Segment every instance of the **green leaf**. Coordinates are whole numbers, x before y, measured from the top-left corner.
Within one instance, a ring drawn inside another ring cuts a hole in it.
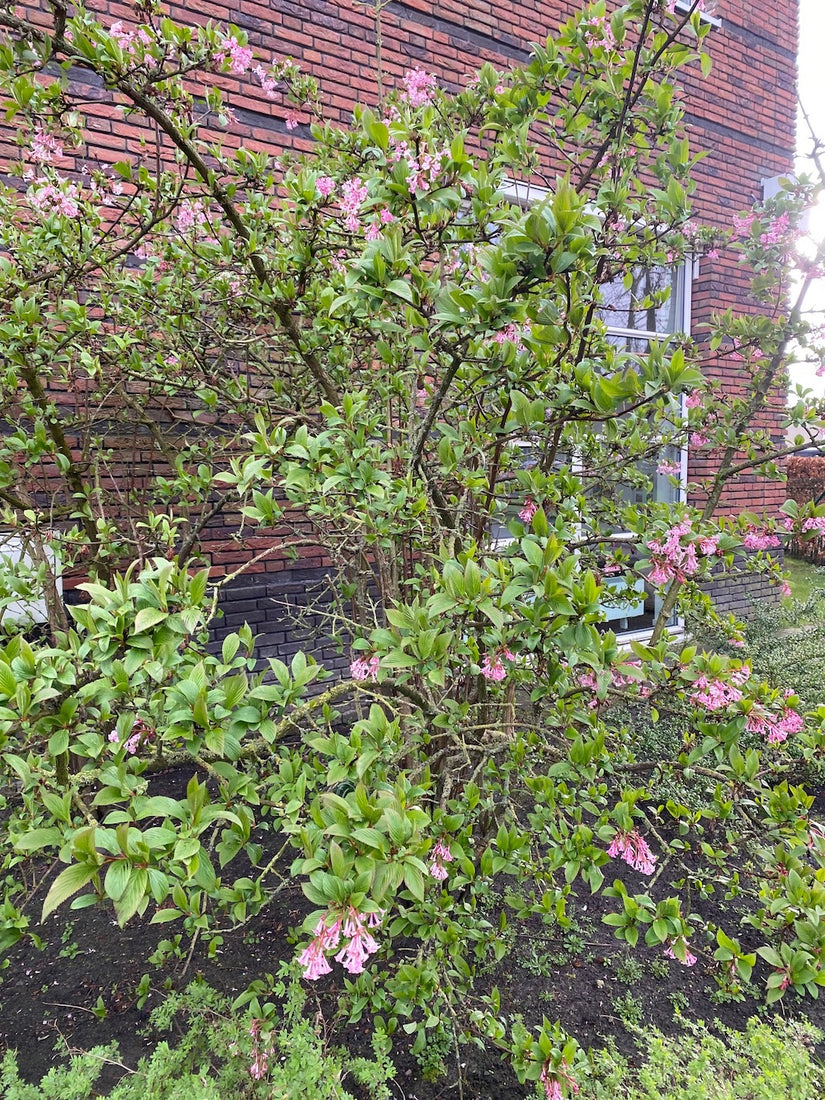
[[[44,901],[41,916],[41,921],[45,920],[54,910],[76,893],[94,877],[98,870],[97,866],[85,864],[72,864],[60,873],[50,888]]]
[[[416,900],[423,902],[424,898],[424,882],[423,875],[416,867],[409,863],[405,863],[403,872],[405,885]]]
[[[0,660],[0,693],[7,698],[13,698],[15,694],[17,686],[17,682],[13,672],[9,665]]]
[[[387,293],[394,295],[401,298],[411,304],[415,304],[413,294],[413,290],[410,284],[405,281],[400,279],[395,279],[386,286]]]
[[[133,631],[134,634],[139,634],[148,630],[164,620],[168,617],[168,612],[155,608],[143,608],[136,614]]]

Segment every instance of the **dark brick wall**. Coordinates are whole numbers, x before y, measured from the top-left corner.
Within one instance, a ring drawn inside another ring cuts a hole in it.
[[[223,638],[248,623],[257,640],[256,655],[260,660],[276,657],[288,664],[297,651],[302,650],[328,669],[337,672],[348,668],[350,660],[346,633],[334,616],[334,609],[329,597],[329,573],[322,569],[308,569],[297,566],[272,575],[263,574],[238,579],[225,588],[219,602],[220,617],[213,626],[214,648],[218,651]],[[332,641],[333,634],[340,638],[340,642]]]
[[[704,589],[711,597],[717,610],[724,613],[731,613],[740,618],[748,618],[756,604],[762,603],[775,604],[779,602],[782,594],[777,586],[758,574],[751,575],[745,574],[744,576],[722,577]]]

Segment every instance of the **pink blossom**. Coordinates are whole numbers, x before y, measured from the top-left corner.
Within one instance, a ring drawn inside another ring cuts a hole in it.
[[[368,916],[350,907],[343,926],[342,934],[344,938],[349,940],[335,956],[336,961],[341,962],[345,969],[352,974],[363,973],[364,963],[370,955],[378,951],[378,944],[367,930]]]
[[[277,98],[279,86],[279,81],[271,75],[259,64],[254,67],[252,71],[260,83],[266,97],[271,100]]]
[[[261,1080],[267,1072],[269,1059],[272,1054],[272,1046],[267,1047],[261,1046],[261,1020],[254,1019],[249,1028],[249,1033],[252,1038],[252,1051],[253,1059],[249,1071],[254,1080]]]
[[[374,654],[370,658],[358,657],[351,662],[350,669],[352,678],[357,681],[363,681],[370,680],[375,683],[379,671],[380,659],[378,655]]]
[[[522,507],[518,513],[519,518],[526,523],[530,523],[533,517],[538,510],[538,505],[529,497],[525,498],[525,499]]]
[[[704,447],[708,442],[708,438],[707,434],[700,432],[692,432],[689,438],[689,442],[691,446],[698,448]]]
[[[584,36],[587,47],[591,50],[598,46],[602,46],[609,49],[615,46],[615,41],[609,21],[606,16],[595,16],[584,23],[585,32]]]
[[[285,119],[285,125],[287,130],[291,131],[297,128],[300,120],[296,114],[291,112],[286,114]]]
[[[733,227],[736,236],[743,238],[749,235],[755,216],[751,212],[743,215],[733,215],[732,222]]]
[[[395,218],[387,206],[381,208],[379,216],[382,224],[390,224],[395,221]]]
[[[673,945],[668,945],[665,949],[664,954],[669,958],[678,962],[687,967],[691,967],[695,965],[697,961],[697,957],[690,951],[689,945],[686,940],[682,940],[685,950],[685,955],[684,959],[679,958],[673,950]]]
[[[499,655],[495,654],[492,657],[486,653],[481,666],[481,674],[488,680],[496,682],[503,681],[506,677],[507,673],[505,668]]]
[[[743,699],[743,694],[735,684],[728,683],[720,679],[710,680],[703,674],[694,683],[692,692],[690,696],[691,702],[712,711],[723,709]],[[748,668],[748,677],[751,672]]]
[[[825,516],[814,516],[804,520],[802,527],[802,532],[811,531],[825,532]]]
[[[365,234],[365,239],[368,241],[374,241],[383,239],[383,235],[377,222],[373,221],[367,228]]]
[[[525,321],[522,325],[512,323],[508,325],[493,336],[493,340],[500,345],[509,342],[514,344],[517,351],[521,352],[526,350],[525,346],[523,342],[523,337],[530,335],[531,327],[529,321]]]
[[[698,548],[701,554],[705,556],[712,556],[718,553],[719,535],[700,538],[697,543]]]
[[[121,744],[117,729],[111,730],[108,736],[108,741],[119,746],[122,745],[128,755],[136,754],[142,742],[155,738],[155,730],[140,718],[134,720],[131,734]]]
[[[766,230],[760,236],[760,242],[764,245],[770,245],[782,242],[788,233],[789,227],[789,217],[787,213],[782,213],[772,220]]]
[[[761,530],[749,525],[747,531],[742,540],[743,545],[746,549],[759,551],[779,547],[780,541],[777,536],[763,529]]]
[[[344,225],[349,232],[354,233],[358,231],[360,227],[359,214],[362,203],[366,200],[368,193],[367,185],[357,178],[351,178],[342,185],[342,198],[338,201],[344,216]]]
[[[110,34],[120,49],[130,55],[134,56],[136,52],[136,45],[149,46],[152,40],[144,27],[138,27],[134,30],[130,30],[124,27],[122,21],[116,21],[110,28]]]
[[[665,461],[661,461],[657,467],[657,471],[659,474],[677,477],[679,477],[681,473],[681,463]]]
[[[54,158],[63,156],[63,146],[55,136],[44,131],[41,127],[37,127],[31,139],[28,149],[28,153],[32,160],[41,163],[50,163]]]
[[[719,253],[717,249],[713,248],[708,250],[705,254],[708,259],[713,260],[718,259]]]
[[[334,190],[336,185],[334,179],[328,176],[323,175],[316,178],[316,189],[323,198],[328,198]]]
[[[579,1087],[569,1070],[567,1063],[562,1061],[560,1065],[554,1068],[548,1062],[543,1066],[539,1080],[544,1089],[546,1100],[563,1100],[563,1094],[561,1085],[563,1081],[574,1094],[578,1093]]]
[[[651,583],[658,585],[667,583],[673,579],[683,582],[698,571],[699,565],[695,547],[691,541],[684,546],[681,539],[692,536],[692,523],[688,518],[674,525],[668,532],[664,542],[657,539],[649,540],[646,545],[651,552],[651,569],[647,577]]]
[[[321,918],[316,925],[311,942],[299,956],[298,962],[304,969],[304,977],[309,980],[314,980],[323,975],[331,972],[331,968],[324,954],[325,950],[333,950],[337,947],[340,940],[342,920],[340,916],[335,918],[331,925],[327,926],[325,919]]]
[[[216,63],[223,64],[228,61],[230,73],[234,75],[243,75],[249,68],[252,62],[253,52],[251,48],[243,45],[234,37],[228,35],[221,43],[221,49],[215,56]]]
[[[798,712],[786,704],[780,714],[772,713],[757,703],[749,714],[746,723],[746,731],[763,735],[771,745],[784,742],[790,735],[798,733],[804,728],[804,720]]]
[[[433,847],[431,854],[431,861],[429,866],[430,874],[439,881],[445,880],[448,876],[448,871],[443,865],[447,862],[452,862],[453,858],[449,849],[444,842],[439,840]]]
[[[629,832],[618,831],[614,837],[608,849],[608,856],[621,858],[632,868],[644,874],[652,874],[655,869],[656,858],[643,838],[638,831],[634,830]]]
[[[80,192],[77,186],[71,183],[65,183],[62,188],[46,181],[36,181],[37,184],[42,182],[42,186],[36,186],[29,191],[29,199],[31,206],[41,214],[57,213],[66,217],[75,218],[79,216],[80,210],[78,203]]]
[[[436,80],[435,76],[419,68],[407,71],[403,78],[404,90],[400,96],[412,107],[417,108],[425,106],[432,102],[432,97],[436,88]]]
[[[686,408],[691,409],[699,407],[703,401],[703,396],[701,392],[694,390],[689,394],[685,400],[685,404]]]
[[[786,580],[782,580],[780,587],[780,593],[783,598],[788,598],[792,595],[792,591],[790,585]]]
[[[175,223],[178,230],[182,233],[200,229],[206,223],[207,219],[203,201],[199,199],[192,201],[185,201],[178,208],[175,214]]]

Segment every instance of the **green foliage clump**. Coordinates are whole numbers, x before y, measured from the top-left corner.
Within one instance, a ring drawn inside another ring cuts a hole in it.
[[[304,1016],[305,995],[295,981],[287,988],[279,982],[275,990],[284,1004],[282,1021],[255,1020],[249,1011],[238,1011],[227,998],[202,981],[192,982],[184,992],[170,994],[152,1013],[151,1024],[160,1031],[182,1031],[177,1043],[162,1040],[134,1072],[128,1073],[109,1093],[110,1100],[262,1100],[277,1096],[285,1100],[354,1100],[342,1083],[348,1075],[360,1084],[369,1100],[389,1100],[388,1080],[395,1074],[377,1035],[375,1059],[350,1057],[345,1051],[328,1048],[318,1025]],[[67,1066],[54,1068],[37,1084],[20,1079],[16,1052],[8,1051],[0,1067],[0,1082],[5,1100],[81,1100],[101,1094],[94,1089],[103,1067],[118,1060],[116,1043],[74,1056]],[[252,1074],[252,1066],[260,1067],[260,1075]]]
[[[593,1054],[593,1075],[581,1085],[579,1100],[753,1100],[820,1100],[823,1094],[823,1068],[813,1056],[812,1047],[823,1038],[821,1033],[806,1023],[776,1019],[766,1023],[752,1018],[743,1033],[725,1028],[715,1035],[703,1022],[684,1022],[684,1033],[671,1038],[654,1029],[646,1035],[647,1057],[642,1066],[636,1069],[613,1049],[607,1048]]]

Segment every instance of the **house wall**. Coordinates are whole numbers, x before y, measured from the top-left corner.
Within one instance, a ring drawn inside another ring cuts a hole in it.
[[[767,6],[747,0],[718,0],[715,13],[723,22],[709,34],[712,74],[703,81],[696,67],[684,77],[689,132],[694,150],[708,154],[696,167],[695,219],[702,223],[727,229],[734,213],[760,196],[762,179],[791,171],[793,157],[798,0],[774,0]],[[563,0],[441,0],[392,0],[380,12],[383,77],[385,86],[395,86],[409,67],[421,66],[436,73],[442,86],[456,91],[484,60],[502,68],[528,60],[530,41],[544,38],[580,5]],[[376,12],[355,0],[239,0],[228,3],[193,0],[169,5],[170,16],[181,22],[230,21],[245,30],[259,58],[290,56],[319,78],[328,115],[345,124],[356,102],[376,102]],[[285,629],[271,600],[285,589],[305,590],[324,575],[321,559],[295,561],[275,556],[260,562],[261,576],[237,582],[236,597],[226,599],[226,630],[247,618],[263,636],[264,650],[284,645]],[[241,143],[275,152],[288,148],[309,149],[311,140],[305,120],[293,131],[287,130],[283,106],[268,102],[254,78],[217,77],[237,105],[235,121],[220,135],[227,146]],[[105,164],[146,155],[137,123],[112,109],[109,92],[93,82],[85,84],[91,144],[87,154]],[[693,287],[693,331],[701,345],[705,338],[702,328],[714,311],[730,307],[741,311],[753,308],[747,298],[747,278],[733,256],[722,254],[718,260],[703,260]],[[720,511],[733,512],[745,508],[774,512],[785,497],[784,487],[746,474],[726,493]],[[707,362],[707,374],[718,381],[723,396],[742,396],[750,383],[739,362],[715,357]],[[249,548],[217,532],[212,545],[217,573],[229,573],[249,555]],[[135,22],[134,7],[112,0],[90,0],[89,8],[109,21]],[[700,483],[714,471],[713,454],[689,456],[688,480]],[[785,396],[777,393],[772,411],[763,423],[780,443],[779,415]],[[719,590],[722,604],[734,607],[742,596]],[[18,156],[16,149],[0,144],[0,159]],[[325,624],[315,624],[320,645]]]

